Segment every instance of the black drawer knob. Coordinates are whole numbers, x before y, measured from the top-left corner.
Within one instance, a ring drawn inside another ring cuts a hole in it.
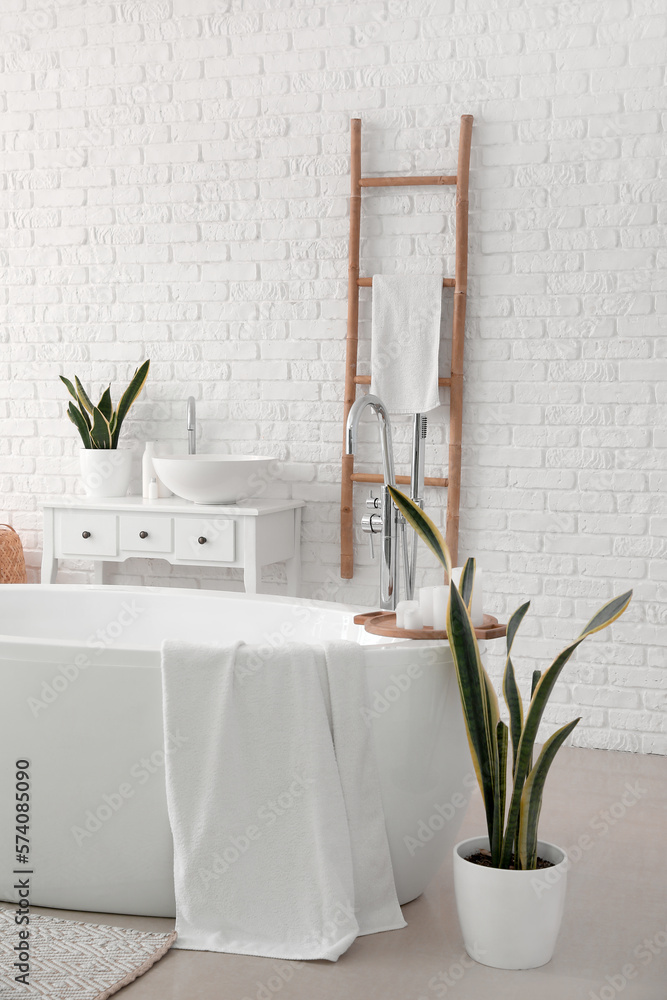
[[[89,531],[85,530],[82,533],[82,537],[85,539],[87,539],[91,537],[91,533]]]
[[[143,530],[139,532],[139,537],[142,539],[144,539],[148,537],[148,532],[144,530]]]
[[[203,536],[199,536],[198,541],[199,544],[205,544],[207,541],[206,537]]]

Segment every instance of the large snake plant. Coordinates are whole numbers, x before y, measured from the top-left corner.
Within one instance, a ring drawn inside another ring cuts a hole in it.
[[[475,572],[475,559],[467,559],[458,589],[451,580],[451,557],[445,542],[436,526],[420,508],[394,487],[389,487],[392,499],[405,519],[417,532],[445,567],[450,584],[450,596],[447,614],[447,635],[456,668],[469,746],[484,804],[493,868],[535,869],[537,858],[537,830],[546,776],[557,752],[580,720],[576,719],[560,728],[547,740],[533,764],[534,744],[545,707],[561,671],[575,650],[585,638],[612,623],[625,611],[632,597],[632,590],[614,598],[597,611],[576,639],[564,648],[545,672],[533,671],[530,703],[525,710],[517,683],[511,657],[512,645],[519,627],[529,607],[528,601],[515,611],[507,625],[507,650],[502,692],[508,709],[509,726],[500,719],[498,699],[482,662],[469,611]],[[510,742],[512,750],[512,789],[507,808],[507,761]]]
[[[78,377],[75,377],[75,384],[61,374],[60,378],[75,402],[70,401],[67,412],[69,418],[79,432],[85,449],[117,449],[122,424],[128,412],[144,386],[151,362],[147,359],[135,372],[116,409],[113,408],[109,386],[105,390],[96,406],[92,403]]]

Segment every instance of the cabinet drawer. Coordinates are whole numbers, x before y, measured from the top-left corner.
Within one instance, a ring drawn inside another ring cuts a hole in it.
[[[175,554],[178,559],[197,561],[233,562],[235,558],[235,532],[236,522],[232,519],[207,519],[186,518],[175,521]]]
[[[172,519],[168,517],[151,515],[121,515],[119,529],[121,550],[125,552],[154,554],[159,553],[170,554],[172,550]]]
[[[61,512],[60,548],[63,556],[113,557],[117,556],[117,516],[112,513],[73,510]]]

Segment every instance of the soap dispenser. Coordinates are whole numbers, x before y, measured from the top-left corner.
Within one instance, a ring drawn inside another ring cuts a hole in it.
[[[146,443],[144,454],[142,460],[142,498],[147,499],[165,498],[172,495],[171,493],[158,478],[153,465],[153,458],[155,454],[155,442],[151,441]],[[152,480],[155,488],[151,489]]]

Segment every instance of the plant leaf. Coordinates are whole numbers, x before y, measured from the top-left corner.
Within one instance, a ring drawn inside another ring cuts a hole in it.
[[[74,387],[71,381],[64,376],[60,374],[59,379],[64,383],[74,400],[78,403],[79,401],[78,396]]]
[[[496,746],[495,750],[496,760],[496,780],[494,786],[494,808],[493,839],[491,843],[492,865],[498,867],[501,855],[506,801],[506,784],[508,741],[508,726],[500,719],[496,727]]]
[[[629,604],[633,594],[632,589],[614,598],[601,607],[589,621],[580,634],[578,638],[582,640],[588,636],[597,632],[617,620],[626,609]]]
[[[141,366],[137,368],[127,388],[121,398],[116,411],[116,424],[113,435],[111,446],[116,448],[122,424],[129,410],[141,391],[147,378],[150,365],[150,360],[146,360]]]
[[[423,540],[445,568],[449,579],[451,580],[452,563],[448,548],[439,530],[430,518],[423,512],[421,508],[395,487],[389,486],[388,489],[394,503],[406,520]]]
[[[466,562],[461,575],[459,591],[469,611],[471,608],[471,604],[476,566],[475,559],[471,557]]]
[[[59,376],[61,380],[66,386],[70,394],[73,398],[77,405],[85,422],[88,429],[90,429],[91,423],[85,408],[81,406],[81,402],[74,386],[70,380],[61,375]]]
[[[104,415],[98,407],[93,407],[93,424],[90,434],[93,448],[108,449],[112,448],[112,441],[109,423]]]
[[[519,744],[514,779],[514,788],[509,811],[501,861],[501,867],[509,867],[514,841],[517,836],[521,795],[524,783],[531,766],[533,748],[544,709],[562,669],[578,646],[590,635],[616,620],[626,609],[632,597],[632,591],[628,591],[604,605],[592,618],[576,640],[562,650],[538,681],[531,699]]]
[[[508,709],[510,722],[510,731],[512,746],[512,774],[515,771],[520,737],[523,726],[523,705],[521,695],[517,684],[511,658],[508,654],[503,679],[503,694]]]
[[[530,697],[532,701],[532,698],[538,683],[542,675],[542,671],[535,669],[532,674],[531,683],[531,692]],[[531,751],[527,767],[529,773],[533,766],[533,751]]]
[[[77,429],[81,437],[84,448],[89,449],[92,447],[90,436],[89,428],[79,408],[72,402],[70,402],[67,411],[68,417]]]
[[[110,422],[113,414],[113,409],[110,390],[110,386],[109,385],[102,395],[98,404],[98,408],[108,422]]]
[[[507,656],[509,657],[513,643],[517,633],[518,629],[530,606],[529,601],[519,607],[512,615],[507,625],[506,636],[506,648]]]
[[[94,405],[91,401],[86,392],[78,377],[75,376],[75,381],[78,399],[83,411],[86,410],[89,414],[93,414]]]
[[[477,642],[467,609],[453,581],[450,585],[450,597],[447,613],[447,633],[456,668],[466,729],[472,758],[485,807],[489,840],[492,844],[494,828],[494,792],[496,773],[495,767],[496,759],[495,728],[497,724],[497,706],[494,727],[492,732],[490,715],[493,711],[493,700],[489,696],[489,689],[495,695],[489,679],[482,665]]]
[[[75,401],[78,405],[80,402],[79,397],[76,390],[68,378],[66,379],[64,375],[60,375],[60,380],[63,384],[67,386],[68,391],[70,395]]]
[[[479,664],[482,676],[485,701],[485,716],[487,720],[487,731],[492,763],[492,771],[493,811],[491,819],[491,827],[490,842],[492,853],[492,862],[496,867],[499,862],[502,843],[504,816],[504,805],[502,813],[498,813],[500,770],[499,749],[497,739],[497,733],[500,722],[498,699],[492,683],[484,668],[478,650]],[[506,766],[507,749],[505,745],[504,757]],[[474,629],[470,621],[471,627],[474,635]]]
[[[516,867],[523,869],[536,869],[537,831],[544,786],[548,772],[557,752],[581,719],[579,717],[561,728],[545,742],[534,766],[531,770],[524,785],[521,797]]]
[[[513,761],[512,771],[515,771],[519,739],[523,725],[523,705],[521,695],[516,680],[510,654],[518,629],[530,606],[530,602],[526,602],[513,613],[508,623],[506,643],[507,655],[503,681],[503,693],[509,711]]]

